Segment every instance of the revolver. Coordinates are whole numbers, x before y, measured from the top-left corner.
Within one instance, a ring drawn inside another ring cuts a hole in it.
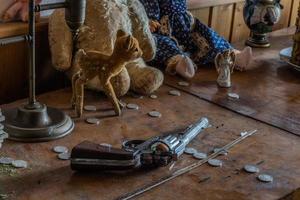
[[[93,142],[85,141],[79,144],[72,149],[71,156],[71,169],[77,171],[108,171],[131,170],[139,168],[152,168],[166,166],[172,162],[178,160],[179,156],[182,155],[186,147],[201,131],[209,126],[209,122],[207,118],[202,118],[181,133],[165,135],[166,136],[156,136],[146,140],[135,140],[125,141],[122,145],[122,149],[113,148],[109,146],[105,146],[94,143]]]

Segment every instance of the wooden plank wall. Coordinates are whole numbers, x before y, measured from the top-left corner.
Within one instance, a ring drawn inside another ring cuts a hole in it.
[[[193,15],[198,18],[204,23],[216,31],[231,42],[235,42],[239,41],[244,40],[248,37],[250,32],[244,22],[243,17],[243,8],[245,3],[244,0],[233,0],[225,2],[228,4],[222,4],[221,1],[216,1],[210,4],[213,6],[204,6],[200,3],[193,1],[190,10]],[[282,16],[278,24],[273,28],[276,30],[284,28],[295,25],[297,14],[298,7],[300,0],[281,0],[281,2],[284,7],[282,11]],[[207,2],[205,5],[209,5]]]

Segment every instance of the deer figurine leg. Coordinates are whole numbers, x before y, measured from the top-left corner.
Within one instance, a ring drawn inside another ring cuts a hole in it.
[[[79,71],[72,76],[72,94],[71,105],[73,109],[75,108],[76,104],[76,89],[75,85],[76,81],[80,78],[81,70]]]
[[[87,82],[81,78],[78,78],[75,82],[75,111],[77,115],[77,117],[81,117],[83,112],[84,95],[84,84]]]
[[[116,96],[115,92],[112,85],[110,81],[111,78],[101,78],[103,87],[105,93],[108,97],[111,102],[112,102],[116,115],[120,116],[121,114],[120,103]]]

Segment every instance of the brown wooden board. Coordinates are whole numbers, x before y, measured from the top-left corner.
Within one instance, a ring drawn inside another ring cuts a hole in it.
[[[94,113],[84,112],[84,116],[80,119],[75,119],[76,125],[74,132],[69,136],[59,140],[45,143],[21,143],[6,141],[1,149],[0,156],[7,156],[28,161],[29,169],[21,169],[10,175],[4,173],[0,173],[0,194],[7,194],[9,199],[28,199],[32,200],[39,199],[63,200],[76,199],[99,199],[104,200],[117,198],[117,197],[170,174],[168,167],[150,171],[140,171],[123,175],[103,174],[79,174],[71,171],[68,161],[58,160],[52,148],[57,145],[64,145],[70,148],[84,140],[88,140],[98,143],[109,143],[118,148],[125,139],[143,139],[163,133],[181,129],[206,115],[210,120],[212,127],[206,130],[189,145],[201,151],[209,153],[213,148],[222,146],[237,138],[241,131],[257,129],[258,133],[242,142],[231,150],[227,156],[218,157],[224,162],[223,167],[216,168],[205,165],[196,169],[146,194],[137,199],[153,199],[157,200],[176,199],[221,199],[230,200],[234,199],[273,200],[285,196],[300,186],[300,138],[281,130],[242,116],[185,93],[178,97],[168,95],[168,91],[173,89],[164,85],[157,93],[158,99],[124,97],[123,101],[129,103],[135,103],[140,106],[140,110],[130,110],[124,109],[122,117],[113,117],[112,107],[102,96],[90,92],[86,93],[85,104],[97,105],[98,111]],[[67,89],[42,95],[38,99],[42,102],[63,110],[72,115],[75,113],[70,110],[71,90]],[[255,164],[260,163],[259,167],[262,173],[268,173],[274,177],[274,183],[262,183],[256,180],[257,174],[251,175],[244,172],[240,169],[246,164]],[[191,156],[183,155],[173,168],[177,170],[190,164],[196,162]],[[85,124],[84,119],[91,116],[101,118],[100,126]],[[148,117],[147,113],[155,109],[162,113],[162,118],[156,119]],[[19,101],[12,104],[0,106],[6,108],[18,105],[25,101]]]
[[[228,89],[218,87],[216,83],[217,73],[213,67],[201,67],[195,78],[192,79],[190,87],[182,87],[178,86],[176,77],[166,77],[166,84],[173,86],[206,100],[239,113],[267,123],[295,134],[300,135],[300,72],[295,70],[283,62],[279,58],[279,53],[281,49],[288,47],[292,45],[291,34],[295,31],[292,29],[275,32],[271,38],[272,47],[269,49],[254,49],[254,60],[251,67],[254,69],[244,72],[239,72],[235,71],[232,76],[233,87]],[[230,91],[240,95],[240,100],[231,100],[227,95]],[[239,48],[243,48],[243,43],[235,45]]]

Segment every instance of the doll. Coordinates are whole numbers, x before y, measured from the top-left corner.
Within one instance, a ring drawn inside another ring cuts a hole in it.
[[[252,56],[252,50],[249,46],[242,51],[235,50],[224,38],[192,16],[187,10],[186,0],[140,0],[146,11],[150,20],[150,29],[156,39],[157,47],[156,57],[149,63],[151,65],[162,66],[166,67],[166,71],[172,74],[176,73],[186,78],[192,78],[195,73],[197,65],[203,65],[213,63],[217,55],[226,51],[227,50],[232,49],[236,55],[236,63],[235,68],[241,70],[245,70],[248,66]]]

